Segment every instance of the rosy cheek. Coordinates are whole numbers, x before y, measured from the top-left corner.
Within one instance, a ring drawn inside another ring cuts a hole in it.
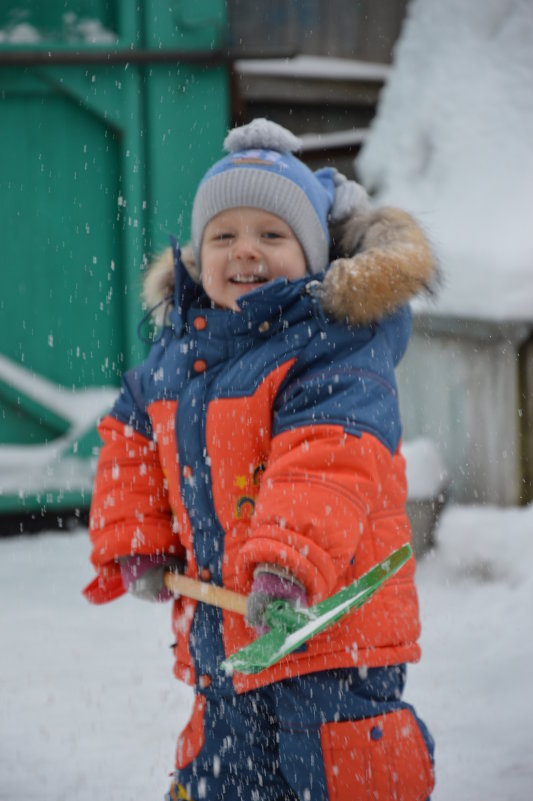
[[[203,273],[202,276],[202,283],[205,289],[206,289],[210,288],[213,284],[213,277],[211,273],[206,273],[208,274]]]

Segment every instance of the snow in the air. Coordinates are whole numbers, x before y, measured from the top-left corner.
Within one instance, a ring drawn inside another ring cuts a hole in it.
[[[125,597],[105,606],[89,606],[80,591],[90,578],[88,531],[81,528],[76,531],[0,540],[0,665],[0,798],[4,801],[94,801],[95,797],[111,801],[163,798],[173,766],[175,741],[190,712],[191,691],[172,676],[170,607]],[[437,784],[432,801],[524,801],[533,797],[531,721],[533,716],[531,619],[533,608],[533,509],[448,508],[437,532],[437,548],[418,561],[417,576],[423,623],[422,662],[409,668],[406,696],[427,722],[437,742]]]
[[[444,286],[431,311],[499,320],[533,319],[533,4],[530,0],[413,0],[371,134],[357,162],[357,171],[378,202],[398,204],[413,212],[427,228],[443,267]],[[173,678],[169,605],[150,605],[127,596],[104,607],[89,606],[80,591],[92,578],[87,530],[79,530],[0,539],[0,801],[70,801],[162,799],[173,767],[175,741],[190,712],[191,691]],[[447,506],[436,534],[436,547],[419,561],[417,572],[423,626],[421,663],[410,668],[406,694],[436,738],[437,782],[432,801],[523,801],[533,798],[533,694],[531,678],[533,659],[533,507],[510,509]],[[43,476],[56,486],[65,462],[59,457],[110,403],[110,395],[68,394],[18,372],[11,377],[24,393],[36,389],[39,398],[68,418],[77,409],[67,440],[33,450],[0,448],[0,492],[42,490]],[[405,443],[411,497],[429,497],[445,487],[448,477],[432,442]],[[44,36],[22,18],[0,33],[0,42],[31,44],[42,42]],[[63,21],[77,40],[96,43],[115,40],[114,33],[69,17]],[[91,476],[69,473],[74,483],[85,487]],[[13,367],[2,361],[3,377]],[[300,62],[298,69],[311,69],[311,63]]]

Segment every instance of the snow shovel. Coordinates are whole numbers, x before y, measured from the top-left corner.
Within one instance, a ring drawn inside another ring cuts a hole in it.
[[[384,582],[400,569],[412,555],[412,547],[407,542],[355,581],[332,596],[310,608],[295,608],[285,600],[274,600],[265,610],[265,622],[271,630],[223,661],[220,667],[227,672],[256,673],[274,664],[303,645],[308,640],[336,622],[347,613],[360,607],[381,587]],[[244,615],[246,611],[246,597],[221,587],[201,582],[178,574],[165,573],[165,584],[170,591]]]

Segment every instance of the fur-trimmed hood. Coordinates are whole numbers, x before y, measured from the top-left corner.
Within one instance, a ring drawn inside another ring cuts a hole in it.
[[[433,253],[426,237],[417,223],[408,213],[396,208],[387,207],[358,214],[331,229],[334,257],[317,292],[325,311],[335,319],[355,325],[365,325],[379,320],[410,301],[421,292],[433,292],[437,283],[437,271]],[[173,296],[175,282],[173,250],[169,247],[156,258],[147,271],[143,286],[143,299],[148,309],[154,309],[153,318],[158,325],[162,325],[169,306],[162,307],[162,300]],[[182,260],[193,281],[199,283],[201,278],[189,244],[181,250]]]

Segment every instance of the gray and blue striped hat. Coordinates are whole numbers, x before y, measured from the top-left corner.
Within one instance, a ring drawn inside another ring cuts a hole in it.
[[[334,169],[327,167],[314,172],[292,153],[301,148],[301,141],[288,130],[267,119],[255,119],[250,124],[231,130],[223,143],[229,154],[210,168],[199,185],[193,205],[191,226],[193,250],[196,262],[200,266],[200,250],[205,227],[212,218],[226,209],[244,206],[261,209],[281,217],[291,228],[302,246],[310,274],[327,268],[329,245],[328,219],[334,201],[338,174]]]

